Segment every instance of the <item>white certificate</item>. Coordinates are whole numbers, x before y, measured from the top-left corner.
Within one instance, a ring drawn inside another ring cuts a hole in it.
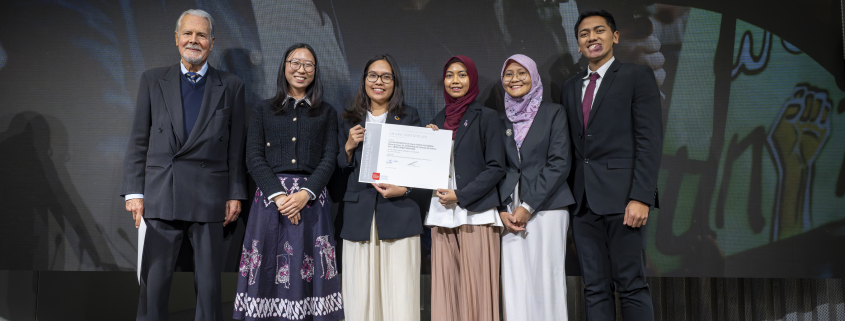
[[[435,131],[429,128],[400,125],[375,123],[367,122],[360,168],[359,182],[366,183],[387,183],[399,186],[428,189],[447,188],[449,177],[449,164],[452,145],[452,131],[442,129]]]

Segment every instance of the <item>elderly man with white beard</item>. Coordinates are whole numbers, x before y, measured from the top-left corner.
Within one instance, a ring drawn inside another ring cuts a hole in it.
[[[181,57],[179,64],[147,70],[141,77],[133,122],[125,157],[123,180],[120,193],[126,200],[126,210],[130,212],[137,228],[143,222],[147,225],[141,261],[140,290],[137,320],[167,320],[169,295],[173,272],[183,238],[188,238],[194,250],[195,280],[197,293],[196,320],[222,320],[221,285],[223,226],[236,220],[240,212],[240,200],[247,200],[244,158],[245,133],[244,86],[242,80],[232,74],[210,67],[207,60],[214,44],[212,17],[205,11],[193,9],[182,13],[176,23],[175,41]]]

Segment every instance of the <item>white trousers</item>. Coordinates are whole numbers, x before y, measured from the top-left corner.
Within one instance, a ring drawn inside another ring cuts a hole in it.
[[[395,240],[379,240],[374,217],[372,225],[370,241],[359,242],[343,240],[342,260],[342,291],[346,321],[388,321],[399,320],[420,321],[420,279],[421,247],[419,235]]]
[[[549,320],[564,321],[568,319],[567,308],[565,262],[566,239],[569,222],[569,214],[566,208],[536,212],[526,224],[526,231],[517,233],[506,232],[502,237],[501,245],[502,253],[502,289],[504,305],[504,321],[545,321]]]

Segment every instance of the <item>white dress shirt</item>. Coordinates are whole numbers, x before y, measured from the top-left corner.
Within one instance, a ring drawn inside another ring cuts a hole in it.
[[[583,102],[583,98],[585,94],[587,86],[589,85],[590,79],[590,75],[593,73],[598,73],[599,77],[596,81],[596,85],[593,92],[593,99],[591,103],[591,107],[592,109],[592,104],[595,100],[595,96],[600,86],[606,72],[609,68],[611,64],[615,61],[615,57],[611,57],[611,59],[609,60],[595,71],[591,71],[588,66],[588,73],[583,77],[582,86],[582,104]]]
[[[208,64],[207,61],[197,73],[199,76],[197,79],[198,82],[207,72],[208,68]],[[143,199],[145,195],[141,194],[128,194],[125,196],[125,200],[127,201],[131,199],[139,198]],[[189,72],[187,68],[185,66],[180,60],[179,64],[181,68],[181,72],[183,75]]]
[[[200,76],[197,79],[198,82],[206,73],[208,69],[208,63],[206,62],[203,66],[197,73]],[[180,60],[180,65],[182,74],[185,74],[189,72],[189,70],[185,67],[183,63],[182,64]]]

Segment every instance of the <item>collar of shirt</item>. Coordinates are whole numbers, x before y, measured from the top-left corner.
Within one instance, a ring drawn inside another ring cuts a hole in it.
[[[208,64],[206,61],[203,66],[197,73],[200,77],[203,77],[207,71],[208,69]],[[188,70],[180,60],[179,66],[180,64],[181,70],[181,71],[183,75],[189,72]]]
[[[595,72],[599,74],[599,79],[603,79],[606,72],[609,68],[611,64],[615,61],[615,56],[613,56],[613,57],[600,67]],[[581,79],[587,80],[593,71],[589,71],[589,66],[586,75]]]
[[[292,99],[296,100],[295,101],[293,106],[295,110],[297,105],[298,106],[300,102],[304,101],[306,103],[310,106],[311,104],[310,100],[308,99],[307,95],[300,99],[296,99],[293,97],[289,95],[286,96],[286,101]]]

